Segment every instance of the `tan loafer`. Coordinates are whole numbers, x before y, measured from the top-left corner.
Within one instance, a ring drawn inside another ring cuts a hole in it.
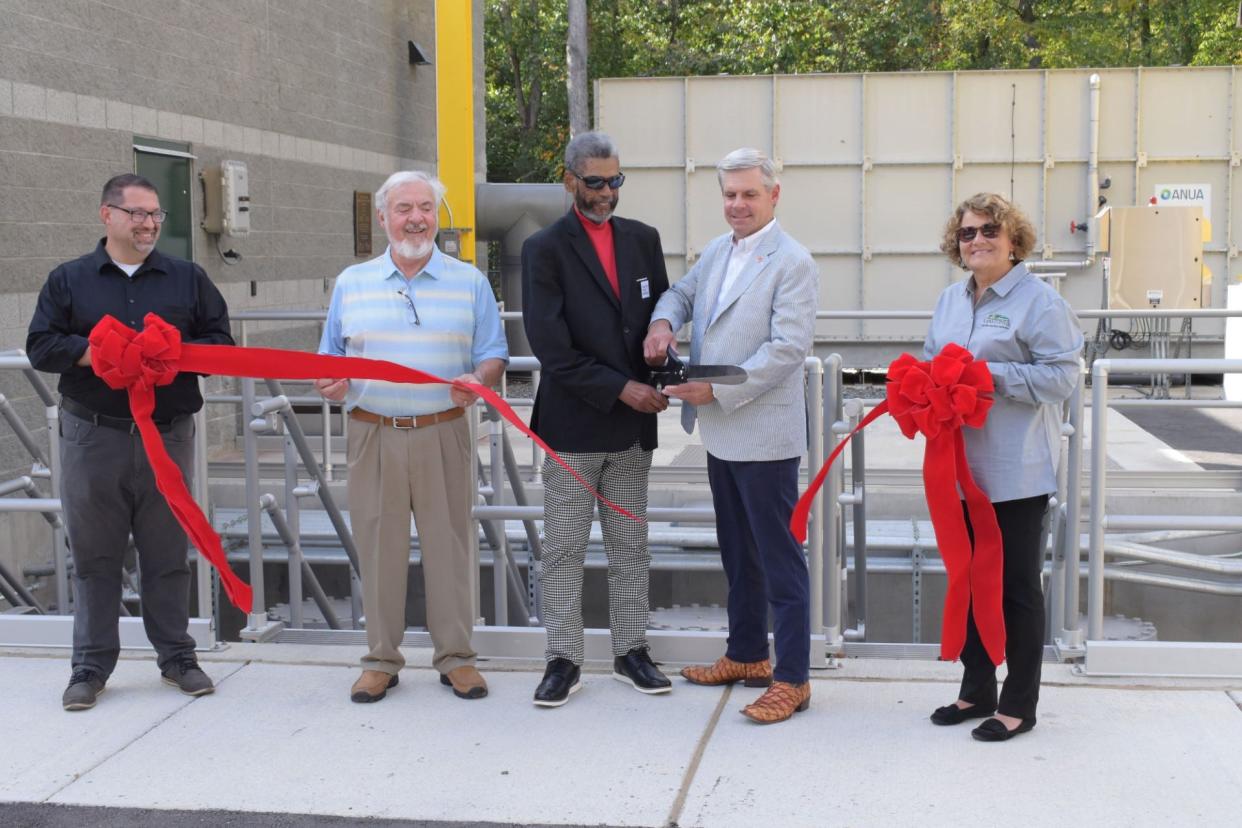
[[[694,666],[683,668],[680,673],[682,677],[695,684],[710,686],[730,684],[740,681],[747,687],[768,687],[772,682],[772,669],[770,661],[766,659],[758,662],[746,663],[735,661],[723,655],[711,666]]]
[[[485,680],[474,665],[464,665],[451,670],[446,674],[441,674],[440,679],[441,684],[452,688],[453,692],[457,697],[470,700],[484,698],[488,693],[488,688]]]
[[[743,715],[760,724],[768,724],[784,721],[792,717],[794,713],[808,710],[811,692],[809,681],[798,685],[778,681],[774,681],[766,692],[758,699],[741,710]]]
[[[398,675],[375,670],[364,670],[359,678],[352,686],[350,700],[356,703],[373,703],[385,698],[387,689],[393,688],[399,683]]]

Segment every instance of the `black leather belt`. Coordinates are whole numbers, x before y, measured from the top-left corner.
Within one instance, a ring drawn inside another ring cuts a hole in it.
[[[128,432],[133,435],[139,432],[136,422],[131,418],[121,418],[97,413],[67,397],[62,397],[61,408],[74,416],[100,426]],[[155,421],[156,428],[162,433],[166,433],[172,430],[181,418],[170,421]]]

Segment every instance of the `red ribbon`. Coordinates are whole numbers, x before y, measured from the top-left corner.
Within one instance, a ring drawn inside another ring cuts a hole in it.
[[[603,497],[533,432],[501,397],[484,385],[447,380],[421,371],[381,360],[306,353],[286,350],[182,343],[179,330],[151,312],[144,317],[144,331],[138,332],[106,314],[92,330],[89,337],[93,371],[111,388],[128,390],[130,406],[159,489],[168,502],[172,512],[200,553],[217,569],[229,601],[248,614],[252,606],[252,589],[230,569],[218,536],[192,498],[177,466],[169,457],[152,418],[156,387],[170,383],[180,371],[241,377],[307,380],[330,376],[419,384],[446,384],[475,393],[498,410],[505,420],[536,442],[552,459],[571,474],[603,505],[632,520],[640,519]]]
[[[789,528],[800,542],[805,541],[810,510],[830,468],[851,437],[886,412],[892,414],[907,439],[921,432],[926,439],[923,473],[926,500],[948,578],[941,638],[941,659],[957,660],[965,644],[967,615],[972,612],[983,645],[994,665],[1004,661],[1005,629],[1002,609],[1003,547],[999,526],[990,500],[974,481],[967,463],[962,427],[982,427],[992,404],[993,381],[986,362],[976,361],[970,351],[951,343],[928,363],[905,353],[889,365],[885,400],[875,407],[833,451],[795,507]],[[960,486],[975,537],[973,551],[958,494]]]

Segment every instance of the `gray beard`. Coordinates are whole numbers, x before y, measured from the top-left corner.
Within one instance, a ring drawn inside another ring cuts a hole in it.
[[[603,224],[609,220],[614,213],[614,210],[608,209],[605,213],[601,214],[597,212],[584,210],[580,210],[585,217],[597,224]]]
[[[408,260],[416,260],[424,258],[430,254],[434,245],[434,241],[428,240],[420,244],[415,243],[407,240],[393,243],[393,247],[399,257]]]

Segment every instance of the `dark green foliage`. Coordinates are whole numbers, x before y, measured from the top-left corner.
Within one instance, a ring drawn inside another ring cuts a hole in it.
[[[590,0],[590,77],[782,74],[977,69],[1002,69],[1233,64],[1242,59],[1242,30],[1236,28],[1237,0]],[[565,3],[561,0],[487,0],[485,27],[489,179],[496,181],[558,181],[559,157],[568,134],[565,81]]]

